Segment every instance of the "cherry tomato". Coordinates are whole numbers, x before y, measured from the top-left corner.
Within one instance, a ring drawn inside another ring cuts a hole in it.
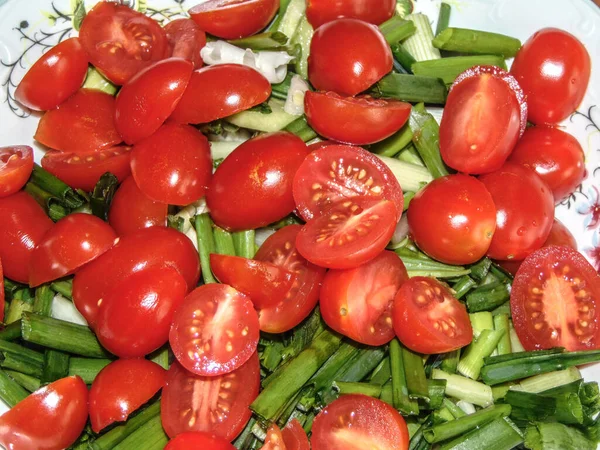
[[[156,21],[124,5],[105,1],[97,3],[86,15],[81,25],[79,36],[82,44],[89,57],[91,63],[112,82],[118,85],[122,85],[144,68],[166,57],[169,51],[169,46],[165,32]]]
[[[338,201],[358,196],[370,196],[376,199],[384,199],[393,201],[397,211],[397,219],[401,215],[403,208],[403,194],[400,186],[396,178],[389,168],[378,158],[371,153],[361,148],[342,145],[328,145],[310,153],[298,169],[294,178],[293,193],[297,211],[303,219],[308,220],[323,215],[332,204]]]
[[[4,320],[4,315],[6,303],[5,302],[4,281],[4,274],[1,259],[0,260],[0,322],[1,324]]]
[[[31,67],[17,87],[15,97],[18,102],[31,109],[43,111],[53,109],[65,101],[80,88],[86,76],[88,68],[88,58],[78,38],[70,38],[51,48]]]
[[[499,169],[505,161],[525,129],[527,113],[527,108],[522,91],[514,78],[500,68],[488,66],[477,66],[462,73],[455,81],[448,96],[440,126],[440,152],[445,163],[456,170],[470,174],[478,174],[490,172]]]
[[[123,146],[119,146],[88,154],[66,153],[51,151],[46,152],[41,162],[42,167],[73,188],[80,189],[91,192],[100,178],[104,173],[109,172],[116,176],[120,182],[130,175],[130,153],[131,147]]]
[[[282,429],[283,440],[285,444],[286,450],[310,450],[310,446],[308,438],[302,426],[298,420],[294,418]]]
[[[577,140],[571,135],[557,128],[543,127],[530,127],[524,134],[509,157],[509,161],[531,168],[539,175],[552,191],[555,203],[559,203],[573,193],[583,180],[585,176],[585,165],[583,149]]]
[[[105,222],[93,215],[81,213],[75,213],[67,216],[60,220],[46,233],[32,252],[29,268],[29,286],[35,287],[43,283],[54,280],[73,273],[85,264],[95,259],[110,249],[115,243],[117,236],[113,229]]]
[[[89,394],[90,419],[93,431],[97,433],[113,423],[127,420],[129,415],[151,399],[164,385],[166,381],[166,371],[160,366],[154,362],[142,359],[121,359],[112,362],[99,372],[92,384]]]
[[[206,123],[246,110],[267,100],[271,92],[271,86],[268,80],[256,70],[240,64],[224,64],[206,67],[193,73],[187,88],[180,101],[170,117],[170,120],[180,123]]]
[[[71,446],[77,439],[83,430],[87,421],[88,413],[88,390],[82,379],[77,376],[71,376],[56,381],[39,389],[20,402],[0,417],[0,445],[8,449],[31,450],[61,450]]]
[[[288,450],[283,440],[281,429],[274,423],[269,426],[267,430],[266,436],[264,440],[264,443],[260,450]]]
[[[214,174],[206,196],[206,200],[213,219],[219,226],[232,230],[238,230],[258,228],[281,219],[293,211],[295,206],[292,191],[293,177],[309,150],[301,139],[287,131],[260,135],[241,144],[221,163]]]
[[[167,377],[167,381],[162,393],[161,404],[161,417],[164,430],[171,437],[187,431],[209,432],[229,441],[236,437],[242,430],[252,415],[249,406],[258,395],[260,383],[260,367],[258,355],[255,353],[246,363],[236,370],[228,374],[217,376],[204,377],[187,371],[176,360],[170,367]]]
[[[10,147],[0,147],[0,197],[5,197],[13,194],[19,191],[27,182],[32,172],[34,161],[32,148],[28,146],[12,146]]]
[[[570,351],[597,349],[600,347],[600,326],[598,322],[600,291],[600,276],[588,261],[577,251],[565,246],[550,246],[535,251],[524,260],[513,281],[510,301],[513,321],[519,339],[526,350],[534,350],[563,347]]]
[[[179,434],[173,439],[169,441],[163,450],[186,450],[199,449],[222,450],[235,450],[235,447],[226,440],[206,432],[186,432]]]
[[[209,0],[195,6],[188,11],[192,19],[199,25],[201,29],[212,35],[225,39],[234,39],[246,37],[257,33],[268,25],[278,9],[279,5],[279,0]]]
[[[193,63],[195,69],[201,68],[204,64],[200,54],[201,49],[206,45],[206,35],[193,20],[185,18],[181,18],[172,21],[166,24],[164,28],[171,49],[170,56],[183,58]]]
[[[411,202],[407,213],[410,233],[415,243],[426,253],[434,259],[450,264],[472,264],[485,256],[490,246],[496,226],[496,209],[492,197],[484,185],[474,177],[461,174],[455,174],[436,179],[416,194]]]
[[[308,0],[307,4],[306,15],[311,25],[316,29],[323,24],[342,17],[348,17],[362,20],[371,23],[375,25],[379,25],[392,17],[395,11],[396,4],[396,0],[357,0],[342,2],[327,0]]]
[[[503,260],[522,259],[541,246],[548,236],[554,219],[554,200],[551,192],[548,187],[534,171],[513,163],[506,163],[501,169],[480,178],[490,193],[496,207],[496,230],[487,254],[490,258]]]
[[[395,205],[392,201],[379,199],[368,196],[360,196],[335,202],[324,214],[308,221],[297,236],[296,245],[299,253],[312,263],[332,269],[347,269],[357,267],[374,258],[386,247],[394,232],[398,213]]]
[[[180,307],[187,293],[187,288],[185,280],[176,269],[169,267],[150,267],[131,275],[118,284],[101,299],[96,321],[93,325],[97,336],[102,346],[112,353],[123,358],[143,357],[164,345],[168,341],[170,325],[176,309]]]
[[[128,177],[118,188],[111,203],[108,220],[110,224],[116,232],[120,236],[145,228],[153,226],[166,226],[168,211],[168,204],[157,202],[151,199],[141,192],[134,181],[133,177]]]
[[[408,450],[409,436],[407,427],[403,418],[394,408],[380,400],[363,395],[352,394],[343,396],[328,405],[315,417],[312,429],[311,445],[313,450],[363,450],[369,448],[384,450]]]
[[[0,237],[0,257],[4,266],[4,275],[11,280],[27,284],[29,280],[29,268],[34,248],[39,244],[47,231],[52,227],[53,223],[45,213],[41,206],[30,196],[22,191],[7,197],[0,198]]]
[[[153,200],[167,204],[182,205],[187,205],[203,197],[212,174],[212,163],[209,142],[199,130],[187,125],[166,124],[149,137],[135,145],[131,157],[131,168],[133,176],[137,185],[143,193]]]
[[[528,99],[529,111],[529,120],[536,124],[555,124],[565,119],[576,110],[584,96],[590,79],[591,65],[590,57],[584,45],[574,36],[566,31],[554,28],[545,28],[538,31],[527,40],[516,56],[511,67],[511,72],[522,87]]]
[[[308,74],[310,82],[317,90],[332,91],[344,96],[353,96],[367,89],[392,70],[393,60],[390,47],[378,27],[360,20],[348,18],[343,18],[327,23],[316,30],[311,41],[310,52],[308,60]]]
[[[279,303],[274,306],[259,310],[260,330],[271,333],[281,333],[289,330],[297,325],[309,315],[318,302],[321,284],[326,270],[310,263],[299,254],[296,248],[296,238],[302,227],[298,225],[289,225],[279,230],[269,237],[258,250],[255,259],[261,261],[268,262],[285,269],[295,274],[295,279],[291,288]]]

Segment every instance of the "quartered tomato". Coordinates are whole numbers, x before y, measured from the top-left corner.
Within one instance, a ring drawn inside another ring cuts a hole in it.
[[[206,45],[206,34],[193,20],[186,18],[180,18],[167,23],[164,27],[171,51],[169,55],[185,59],[193,63],[195,69],[201,68],[204,64],[200,54],[201,49]]]
[[[186,432],[179,434],[173,439],[169,441],[163,450],[186,450],[199,449],[222,450],[235,450],[236,448],[226,440],[207,432]]]
[[[394,329],[399,340],[407,347],[416,352],[426,354],[444,353],[458,349],[467,345],[472,341],[473,334],[471,324],[465,306],[454,297],[448,288],[435,279],[426,277],[412,277],[402,285],[395,298],[393,310],[393,321]]]
[[[310,446],[308,438],[302,426],[298,420],[294,418],[282,429],[283,440],[285,444],[286,450],[310,450]]]
[[[266,436],[264,440],[264,443],[260,450],[288,450],[283,440],[281,429],[274,423],[269,426],[267,430]]]
[[[34,161],[32,148],[28,146],[12,146],[10,147],[0,147],[0,197],[5,197],[13,194],[19,191],[27,182],[32,172]]]
[[[600,345],[599,302],[600,304],[600,276],[585,258],[575,250],[564,246],[551,246],[535,251],[524,260],[513,281],[510,301],[513,321],[519,339],[526,350],[534,350],[563,347],[570,351],[598,349]]]
[[[307,0],[306,16],[312,27],[317,28],[323,24],[342,17],[356,18],[375,25],[379,25],[392,17],[395,11],[396,4],[396,0],[357,0],[344,2],[323,0]]]

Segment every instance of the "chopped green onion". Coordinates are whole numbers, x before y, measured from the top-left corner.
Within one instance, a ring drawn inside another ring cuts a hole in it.
[[[459,349],[443,354],[440,366],[441,370],[446,372],[452,374],[456,373],[458,365],[460,358],[461,350]]]
[[[65,377],[68,375],[69,369],[69,355],[60,351],[49,349],[45,351],[44,362],[41,379],[39,380],[43,383],[50,383]]]
[[[353,382],[333,381],[333,389],[341,395],[352,394],[361,394],[377,398],[381,395],[382,387],[381,385],[373,384],[369,383]]]
[[[435,59],[441,58],[440,52],[432,45],[433,33],[429,19],[426,15],[420,13],[407,15],[407,19],[409,19],[415,24],[416,30],[414,34],[404,41],[405,47],[415,60],[419,61]]]
[[[34,164],[33,170],[31,175],[30,182],[36,185],[58,199],[64,207],[71,209],[76,209],[82,206],[88,201],[81,192],[73,190],[73,189],[37,164]]]
[[[413,35],[417,31],[413,21],[404,19],[399,16],[391,16],[393,17],[380,25],[379,28],[388,43],[392,45],[404,40]]]
[[[30,393],[6,373],[6,371],[0,369],[0,399],[10,408],[14,407],[18,403],[26,398]]]
[[[500,339],[497,346],[497,351],[499,355],[510,354],[512,350],[509,331],[510,329],[509,320],[509,316],[506,314],[500,314],[493,316],[494,328],[497,330],[505,332]]]
[[[277,31],[268,31],[248,37],[228,41],[229,43],[244,49],[250,49],[255,51],[270,50],[279,50],[288,43],[288,38],[284,33]]]
[[[0,331],[0,340],[7,341],[15,341],[21,338],[21,320],[16,321],[11,323],[7,325],[2,329]]]
[[[459,375],[449,374],[435,368],[432,372],[432,379],[443,379],[447,381],[446,390],[446,395],[462,400],[464,400],[479,406],[486,407],[492,405],[494,401],[491,387],[487,385]]]
[[[448,28],[451,12],[451,7],[448,3],[442,2],[441,4],[437,22],[436,35],[440,34],[443,31]]]
[[[413,73],[412,66],[417,62],[413,57],[406,49],[401,43],[397,43],[391,46],[392,54],[394,58],[401,66],[405,70],[408,75]],[[439,78],[438,76],[433,78]]]
[[[403,149],[412,142],[412,132],[407,122],[398,132],[397,132],[391,136],[370,146],[369,150],[374,153],[381,156],[392,157],[399,153]],[[404,186],[403,189],[407,189]]]
[[[317,134],[308,124],[305,116],[302,116],[290,123],[284,130],[292,133],[296,135],[301,138],[305,143],[317,137]]]
[[[379,97],[396,99],[407,102],[421,102],[435,104],[445,104],[447,96],[447,89],[445,84],[438,78],[413,75],[407,74],[391,73],[382,78],[375,86],[372,94]]]
[[[438,450],[471,450],[475,449],[498,450],[510,450],[523,443],[523,437],[521,431],[507,417],[499,418],[456,439],[447,443],[441,445]]]
[[[457,52],[469,54],[484,54],[500,55],[507,58],[514,57],[521,47],[521,43],[518,39],[500,34],[476,30],[460,28],[447,28],[435,37],[432,42],[433,46],[441,50]]]
[[[466,299],[467,307],[470,312],[490,311],[498,307],[507,302],[510,298],[510,285],[498,282],[496,283],[491,283],[478,287],[467,294]]]
[[[80,376],[87,385],[91,384],[102,369],[112,362],[110,359],[85,358],[77,357],[70,357],[69,363],[68,376]]]
[[[480,372],[484,364],[484,358],[490,356],[495,349],[505,332],[504,330],[496,330],[484,329],[475,342],[470,345],[465,352],[458,365],[458,372],[465,376],[475,380],[479,378]]]
[[[119,182],[116,176],[109,172],[107,172],[100,177],[94,188],[90,198],[90,206],[93,214],[103,220],[107,221],[110,207],[118,186]]]
[[[196,231],[198,244],[198,248],[201,266],[202,277],[205,284],[216,283],[217,281],[214,277],[210,268],[210,254],[215,252],[215,246],[214,237],[212,229],[213,225],[212,221],[208,213],[205,213],[194,216],[194,224]]]
[[[314,31],[306,16],[303,16],[300,21],[291,40],[290,45],[294,46],[299,49],[299,53],[296,57],[294,63],[296,73],[304,79],[308,79],[308,58],[310,51],[310,45]]]
[[[163,428],[160,415],[158,415],[151,418],[130,434],[123,440],[113,447],[114,450],[129,450],[135,448],[147,450],[163,450],[169,439]]]
[[[231,233],[215,225],[213,227],[213,233],[215,245],[215,252],[224,255],[235,256],[235,249],[233,239]]]
[[[496,66],[506,70],[507,68],[504,58],[496,55],[476,55],[472,56],[461,56],[449,57],[440,59],[414,62],[411,66],[412,72],[416,75],[440,78],[446,84],[452,84],[459,75],[471,67],[482,65],[489,66]],[[394,55],[397,59],[395,52]]]
[[[48,285],[42,285],[36,289],[35,294],[35,298],[33,308],[33,312],[45,316],[50,316],[51,311],[52,307],[52,302],[54,298],[54,293]]]
[[[419,415],[419,410],[418,403],[409,399],[409,395],[403,355],[403,350],[401,345],[396,337],[389,343],[389,354],[391,370],[392,388],[392,394],[393,406],[404,414],[413,415]]]
[[[60,280],[52,282],[50,286],[55,292],[72,301],[72,279],[67,279],[65,280]]]
[[[41,381],[38,379],[29,375],[24,374],[20,372],[8,370],[3,371],[29,392],[33,392],[37,390],[41,387]]]
[[[422,112],[413,107],[409,120],[410,126],[413,133],[413,142],[422,159],[434,178],[442,177],[450,173],[441,158],[439,144],[439,125],[432,115],[426,112]]]

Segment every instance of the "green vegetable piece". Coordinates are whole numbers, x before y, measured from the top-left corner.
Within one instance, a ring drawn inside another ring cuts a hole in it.
[[[435,37],[432,42],[434,47],[447,51],[459,52],[469,54],[487,54],[500,55],[507,58],[514,57],[521,47],[521,43],[518,39],[500,34],[476,30],[460,28],[447,28]]]
[[[597,446],[596,442],[591,441],[578,429],[559,423],[553,423],[537,422],[528,426],[525,432],[525,447],[532,450],[596,450]]]

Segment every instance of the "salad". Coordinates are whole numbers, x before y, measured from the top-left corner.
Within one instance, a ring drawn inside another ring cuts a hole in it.
[[[556,125],[575,113],[585,95],[591,72],[590,52],[575,36],[556,28],[541,29],[524,42],[508,35],[450,26],[453,7],[443,2],[435,18],[413,11],[410,1],[356,0],[341,3],[294,0],[210,0],[189,9],[185,17],[168,20],[141,2],[74,2],[71,34],[67,33],[28,70],[13,94],[20,107],[40,112],[34,139],[46,149],[39,165],[30,146],[0,147],[0,398],[10,409],[0,416],[0,444],[9,449],[262,449],[266,450],[595,449],[600,441],[600,386],[584,378],[578,367],[600,361],[600,274],[577,249],[575,238],[555,217],[555,206],[573,195],[587,175],[579,141]]]

